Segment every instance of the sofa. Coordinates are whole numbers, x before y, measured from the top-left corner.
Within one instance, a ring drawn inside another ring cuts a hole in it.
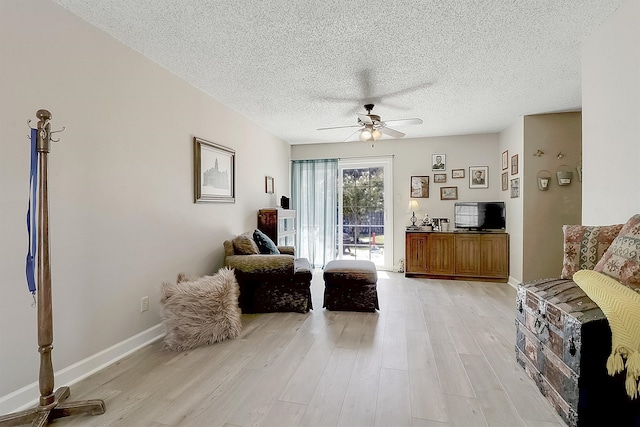
[[[311,268],[308,260],[304,258],[296,258],[294,248],[290,246],[277,246],[257,229],[237,236],[224,242],[225,257],[224,265],[234,270],[240,288],[239,305],[243,313],[288,312],[306,313],[313,308],[310,288],[312,276]],[[267,245],[258,246],[256,240],[260,241],[268,240]]]
[[[640,425],[640,398],[629,397],[637,393],[627,388],[629,372],[614,372],[608,367],[619,345],[611,346],[618,338],[606,299],[610,298],[614,289],[626,291],[631,300],[637,301],[640,293],[640,215],[635,215],[624,224],[600,226],[565,225],[563,229],[564,241],[563,269],[559,277],[533,280],[518,285],[516,304],[516,359],[546,398],[569,426]],[[598,278],[596,286],[585,281],[585,277]],[[604,287],[607,281],[616,287]],[[632,384],[637,389],[637,377]]]

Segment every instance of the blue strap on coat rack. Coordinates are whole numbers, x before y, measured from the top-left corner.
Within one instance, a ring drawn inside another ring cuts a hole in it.
[[[28,252],[26,258],[26,278],[29,291],[35,296],[36,291],[35,272],[35,260],[37,248],[36,224],[37,186],[38,162],[37,142],[38,130],[31,128],[31,154],[30,177],[29,202],[26,221],[29,243]]]

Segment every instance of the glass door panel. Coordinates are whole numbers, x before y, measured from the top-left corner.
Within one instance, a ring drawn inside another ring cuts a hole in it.
[[[392,211],[388,203],[391,198],[386,194],[392,187],[390,183],[391,176],[391,159],[376,160],[365,159],[358,161],[340,161],[340,197],[338,237],[338,244],[337,257],[343,259],[362,259],[374,261],[378,269],[392,270],[392,238],[385,239],[386,229],[392,237],[392,221],[386,228],[387,213]]]

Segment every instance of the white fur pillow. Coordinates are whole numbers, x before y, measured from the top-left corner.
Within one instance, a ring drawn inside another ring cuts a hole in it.
[[[241,312],[238,305],[239,287],[233,270],[225,266],[212,276],[205,276],[193,279],[181,273],[176,284],[162,283],[162,319],[167,329],[167,334],[164,339],[165,348],[175,351],[182,351],[194,348],[201,345],[210,344],[237,337],[241,330]]]

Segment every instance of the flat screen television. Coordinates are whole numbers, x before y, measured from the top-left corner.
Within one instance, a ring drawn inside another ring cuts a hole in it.
[[[456,228],[472,230],[497,230],[504,229],[506,225],[506,211],[504,202],[456,202],[454,206],[454,224]]]

